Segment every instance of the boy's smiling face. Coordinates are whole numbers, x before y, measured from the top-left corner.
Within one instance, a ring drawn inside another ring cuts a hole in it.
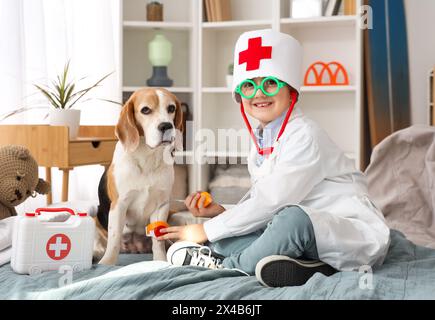
[[[261,89],[258,89],[254,97],[250,99],[247,99],[241,96],[242,101],[246,112],[251,116],[259,121],[261,126],[263,127],[280,116],[281,114],[289,108],[291,100],[290,95],[290,89],[288,85],[282,87],[276,95],[270,97],[264,94]],[[260,85],[264,77],[259,77],[252,79],[256,84],[256,85]]]

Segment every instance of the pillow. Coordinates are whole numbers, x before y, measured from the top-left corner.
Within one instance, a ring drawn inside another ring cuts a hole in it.
[[[373,201],[382,211],[390,228],[399,230],[405,234],[408,239],[419,245],[435,248],[435,209],[435,127],[423,125],[415,125],[406,129],[398,131],[386,138],[374,148],[370,163],[365,172],[367,178],[369,192]]]

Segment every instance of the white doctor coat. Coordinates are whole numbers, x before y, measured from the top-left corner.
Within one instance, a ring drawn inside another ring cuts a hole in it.
[[[252,146],[248,161],[248,167],[253,184],[249,198],[204,223],[204,229],[209,241],[213,242],[225,238],[248,234],[266,226],[281,208],[291,205],[297,205],[308,214],[313,225],[319,257],[324,262],[339,270],[354,270],[367,265],[372,266],[382,264],[390,244],[390,234],[382,213],[370,200],[364,175],[355,169],[354,162],[345,156],[343,152],[333,143],[325,132],[303,114],[299,107],[295,107],[284,132],[278,142],[274,144],[274,152],[258,167],[256,163],[256,148]]]

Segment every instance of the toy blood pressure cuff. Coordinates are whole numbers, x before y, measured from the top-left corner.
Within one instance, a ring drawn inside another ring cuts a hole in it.
[[[162,229],[169,227],[169,226],[170,225],[163,221],[157,221],[147,225],[146,230],[146,235],[149,237],[159,237],[165,234],[160,231]]]

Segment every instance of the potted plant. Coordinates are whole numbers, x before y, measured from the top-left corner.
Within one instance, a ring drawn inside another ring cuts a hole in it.
[[[227,71],[226,80],[227,86],[231,88],[232,87],[233,77],[234,64],[232,63],[230,64],[229,65]]]
[[[62,73],[58,75],[56,80],[52,81],[51,86],[45,86],[38,84],[33,84],[45,97],[48,101],[50,106],[34,107],[25,107],[15,110],[4,116],[1,120],[3,120],[11,116],[33,109],[49,108],[49,125],[69,126],[69,139],[73,139],[77,137],[80,121],[80,110],[73,109],[77,102],[81,101],[84,96],[90,91],[97,86],[104,80],[114,72],[109,73],[92,85],[83,89],[75,90],[78,82],[69,82],[68,77],[70,62],[68,61],[65,65]],[[120,104],[113,101],[102,99],[105,101]]]

